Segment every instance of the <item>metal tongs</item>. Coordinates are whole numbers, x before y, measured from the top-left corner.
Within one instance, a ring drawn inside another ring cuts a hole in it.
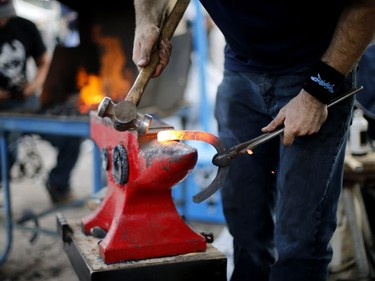
[[[232,147],[228,149],[225,146],[218,137],[206,132],[183,130],[173,130],[176,134],[166,139],[171,140],[189,140],[202,141],[211,144],[216,149],[217,153],[213,156],[212,163],[218,167],[216,176],[208,186],[192,197],[195,203],[199,203],[208,198],[218,190],[225,180],[229,170],[230,161],[242,154],[248,154],[248,150],[252,150],[257,146],[266,142],[279,135],[284,131],[284,128],[280,128],[273,132],[263,134],[255,138]],[[330,107],[363,89],[362,85],[360,88],[353,89],[329,103],[327,107]],[[169,134],[168,130],[163,130],[157,134]]]
[[[243,154],[247,154],[249,150],[253,150],[257,146],[270,140],[279,135],[283,133],[284,127],[276,130],[270,133],[266,133],[252,139],[248,141],[241,143],[226,150],[225,152],[216,154],[211,162],[218,167],[223,167],[228,166],[231,160],[235,159],[238,155]],[[355,94],[359,91],[363,89],[363,86],[358,87],[349,91],[343,95],[331,101],[327,106],[328,108],[351,96]]]

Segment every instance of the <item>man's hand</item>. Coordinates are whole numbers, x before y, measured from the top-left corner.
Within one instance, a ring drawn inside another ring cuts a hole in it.
[[[170,55],[172,50],[172,46],[169,40],[165,38],[158,43],[159,38],[160,34],[160,30],[157,26],[153,25],[143,25],[137,27],[134,41],[133,52],[133,60],[136,65],[140,68],[147,66],[150,61],[151,54],[154,52],[159,52],[159,62],[156,67],[155,71],[152,77],[158,77],[162,72],[165,68],[169,62]]]
[[[37,86],[36,88],[35,84],[29,83],[25,83],[24,87],[23,88],[23,96],[25,97],[29,97],[33,95],[34,95],[37,90]]]
[[[310,135],[319,131],[322,125],[325,121],[328,115],[327,106],[316,99],[305,91],[301,89],[301,92],[280,110],[278,114],[273,121],[270,122],[267,126],[261,129],[264,133],[271,132],[284,124],[283,140],[283,144],[287,146],[292,144],[296,136]]]
[[[3,101],[8,100],[10,97],[10,93],[8,91],[1,89],[0,90],[0,102]]]

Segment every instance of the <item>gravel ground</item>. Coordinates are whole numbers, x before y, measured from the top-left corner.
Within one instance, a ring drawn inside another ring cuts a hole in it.
[[[79,204],[64,206],[56,208],[51,204],[47,193],[44,188],[43,182],[46,172],[54,164],[56,152],[48,143],[37,138],[34,148],[42,157],[43,168],[40,174],[33,178],[28,177],[11,181],[11,201],[13,217],[13,221],[20,219],[25,212],[31,211],[35,215],[39,215],[38,220],[40,232],[34,237],[35,224],[28,222],[22,228],[14,224],[13,239],[11,250],[5,263],[0,266],[0,281],[77,281],[78,278],[63,248],[63,243],[56,231],[56,213],[61,212],[69,220],[79,219],[91,212],[86,203],[92,193],[92,141],[85,141],[82,145],[80,157],[73,174],[72,183],[74,192]],[[198,231],[213,232],[216,237],[223,229],[223,225],[213,225],[196,222],[191,222],[192,227]],[[0,247],[2,252],[6,244],[4,215],[1,211],[0,218]],[[0,196],[0,203],[3,196],[1,191]]]

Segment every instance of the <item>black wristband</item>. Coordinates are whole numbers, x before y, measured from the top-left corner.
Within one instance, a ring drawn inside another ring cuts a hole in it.
[[[323,103],[327,104],[331,101],[334,96],[334,94],[340,86],[344,80],[345,76],[332,67],[325,63],[320,60],[313,68],[310,73],[307,80],[303,86],[303,89]]]

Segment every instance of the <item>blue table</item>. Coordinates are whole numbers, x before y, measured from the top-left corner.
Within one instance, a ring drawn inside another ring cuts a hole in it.
[[[7,113],[0,113],[0,151],[1,163],[2,187],[4,195],[4,202],[3,211],[5,216],[6,234],[6,244],[0,256],[0,265],[4,263],[6,260],[11,248],[13,240],[13,227],[11,207],[11,198],[10,198],[8,169],[7,148],[8,145],[6,136],[11,132],[34,133],[41,133],[68,136],[79,136],[89,138],[90,136],[90,121],[89,116],[62,116],[31,114]],[[94,167],[93,180],[93,194],[100,190],[102,181],[101,174],[101,162],[99,148],[95,145],[93,160]]]

